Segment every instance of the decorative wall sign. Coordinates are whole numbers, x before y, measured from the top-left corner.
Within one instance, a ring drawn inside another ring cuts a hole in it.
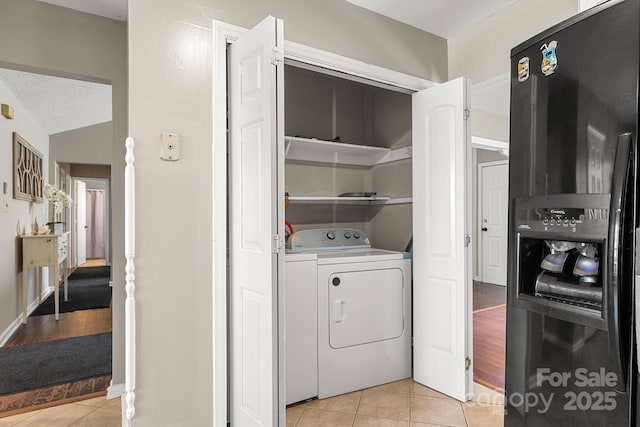
[[[14,199],[24,200],[39,203],[43,203],[43,187],[44,183],[43,168],[43,155],[38,151],[16,132],[13,132],[13,168],[14,188],[13,195]]]

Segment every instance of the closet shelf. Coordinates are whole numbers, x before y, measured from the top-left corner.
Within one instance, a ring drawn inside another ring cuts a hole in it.
[[[386,148],[368,146],[336,142],[297,137],[285,136],[285,158],[289,160],[294,160],[318,162],[334,164],[356,165],[361,166],[371,166],[411,158],[412,154],[411,147],[405,147],[394,150]]]
[[[392,199],[389,197],[348,197],[326,196],[289,196],[289,204],[335,204],[370,205],[388,205],[412,203],[412,197]]]

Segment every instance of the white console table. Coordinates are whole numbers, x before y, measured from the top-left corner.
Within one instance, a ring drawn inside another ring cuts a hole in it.
[[[50,283],[54,286],[55,314],[55,319],[59,320],[59,287],[58,282],[60,275],[60,264],[64,265],[62,270],[64,281],[65,302],[68,298],[68,276],[67,272],[68,264],[67,260],[68,252],[68,242],[69,232],[65,232],[60,234],[40,235],[32,235],[22,236],[23,276],[22,284],[23,290],[23,323],[27,324],[29,271],[33,267],[49,267]],[[36,288],[37,297],[39,302],[41,302],[41,283],[38,281]]]

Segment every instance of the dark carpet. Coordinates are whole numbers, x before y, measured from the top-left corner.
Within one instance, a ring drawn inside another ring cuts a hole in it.
[[[0,364],[3,368],[0,372],[0,395],[12,394],[18,392],[37,389],[80,380],[111,374],[112,364],[112,337],[111,333],[98,334],[17,346],[0,348]]]
[[[82,267],[78,268],[69,276],[69,280],[78,280],[98,278],[105,278],[109,279],[110,275],[110,266],[100,266],[98,267]]]
[[[111,287],[109,286],[110,274],[110,267],[89,267],[77,269],[69,278],[68,302],[64,300],[64,285],[60,284],[60,313],[65,313],[80,310],[103,308],[109,308],[111,300]],[[49,315],[54,314],[55,293],[53,293],[32,312],[31,316]]]

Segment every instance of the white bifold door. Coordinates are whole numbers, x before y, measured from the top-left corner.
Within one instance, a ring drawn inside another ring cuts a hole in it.
[[[283,305],[282,285],[284,269],[283,231],[284,221],[284,191],[283,22],[269,17],[229,46],[229,112],[230,126],[229,197],[231,424],[235,426],[265,426],[284,425],[284,374],[283,337],[278,335],[284,328],[281,314]],[[469,152],[466,111],[467,82],[459,79],[413,94],[414,290],[414,360],[415,380],[463,401],[469,397],[471,373],[466,361],[471,359],[469,253],[466,224],[470,214],[467,200]]]
[[[275,426],[284,415],[284,391],[279,390],[279,384],[284,385],[282,369],[279,365],[279,328],[278,301],[284,270],[283,228],[284,224],[284,174],[283,83],[284,79],[282,55],[283,45],[283,22],[269,17],[229,46],[230,160],[229,242],[230,248],[230,306],[231,424],[235,426]]]
[[[461,78],[413,94],[412,132],[413,132],[413,285],[414,380],[462,401],[468,398],[472,381],[470,365],[471,355],[471,295],[469,239],[468,220],[470,216],[467,196],[470,144],[468,140],[467,82]]]

